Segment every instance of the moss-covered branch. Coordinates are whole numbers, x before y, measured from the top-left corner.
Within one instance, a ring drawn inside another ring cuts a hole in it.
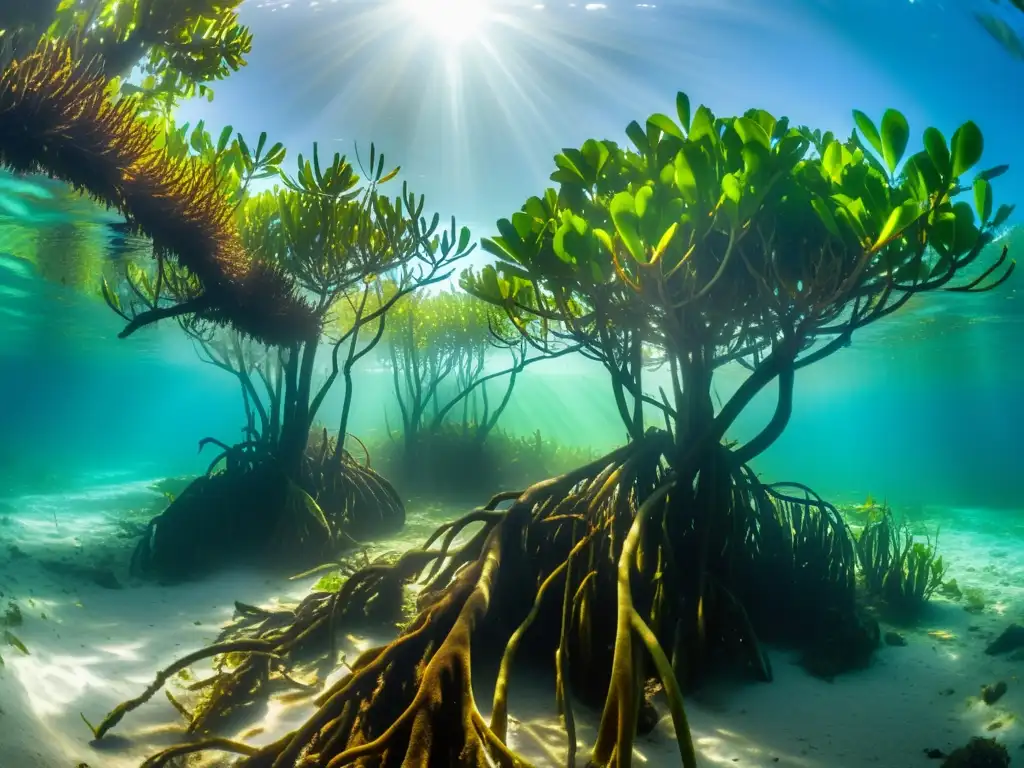
[[[234,213],[219,186],[213,168],[193,159],[174,160],[155,146],[156,130],[140,118],[134,99],[111,100],[107,82],[95,64],[75,60],[67,42],[43,40],[31,55],[8,62],[0,75],[0,165],[18,173],[41,173],[61,180],[123,214],[132,228],[153,240],[156,255],[173,257],[201,281],[204,299],[201,315],[212,322],[228,325],[267,344],[287,344],[319,334],[319,320],[297,295],[292,281],[272,267],[253,262],[242,247],[234,221]],[[160,319],[160,313],[136,319],[136,327]]]

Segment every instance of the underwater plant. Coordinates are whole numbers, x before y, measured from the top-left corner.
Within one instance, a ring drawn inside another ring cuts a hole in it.
[[[269,405],[258,408],[256,386],[245,389],[246,371],[237,371],[248,401],[263,420],[237,445],[223,444],[227,471],[196,480],[151,526],[132,559],[136,571],[171,580],[192,575],[234,553],[243,557],[276,540],[319,562],[323,549],[336,550],[340,529],[352,523],[356,508],[365,508],[367,526],[378,529],[401,524],[405,514],[395,491],[381,477],[354,461],[341,444],[311,439],[312,420],[328,389],[341,374],[350,383],[351,364],[381,337],[384,313],[408,291],[447,277],[445,265],[471,251],[468,229],[437,232],[439,217],[423,218],[423,201],[405,188],[393,200],[376,189],[398,173],[383,173],[383,157],[370,153],[370,183],[364,186],[348,161],[338,155],[322,170],[315,147],[311,162],[300,157],[295,178],[283,176],[285,189],[249,195],[251,180],[278,174],[285,152],[279,144],[266,149],[264,135],[252,152],[242,137],[223,131],[215,144],[200,125],[184,142],[186,126],[143,117],[139,97],[119,96],[98,62],[81,63],[68,41],[43,38],[28,56],[9,60],[0,74],[0,165],[19,173],[44,173],[64,181],[124,214],[128,229],[151,239],[153,259],[148,265],[129,261],[121,284],[102,283],[103,300],[127,322],[121,337],[157,321],[174,319],[200,342],[210,342],[227,325],[242,338],[273,348],[262,380]],[[327,316],[344,300],[366,308],[365,296],[373,289],[367,275],[399,273],[400,290],[384,305],[364,314],[336,341],[333,371],[319,390],[312,387],[313,364]],[[337,352],[344,344],[349,354],[342,371]],[[316,242],[319,231],[330,235],[330,243]],[[356,345],[360,332],[370,344]]]
[[[401,421],[397,436],[388,423],[388,443],[383,444],[382,463],[395,471],[386,473],[406,489],[450,496],[456,488],[475,494],[508,487],[498,479],[500,463],[516,461],[521,446],[506,439],[496,451],[485,447],[510,401],[519,375],[532,363],[576,352],[575,347],[565,346],[556,351],[530,355],[529,344],[516,333],[504,313],[470,295],[452,290],[429,295],[416,295],[396,307],[385,334],[387,351],[385,360],[391,371],[393,388]],[[485,368],[496,356],[508,357],[506,367],[486,373]],[[500,380],[501,392],[492,404],[490,385]],[[487,483],[465,488],[467,475]]]
[[[462,404],[462,427],[469,428],[472,407],[478,440],[483,443],[507,404],[514,387],[520,357],[525,357],[525,344],[506,346],[513,361],[504,395],[492,413],[487,400],[487,388],[480,386],[488,352],[497,346],[498,336],[494,326],[508,320],[484,303],[464,293],[445,291],[434,295],[417,295],[398,308],[386,332],[388,362],[391,368],[393,387],[401,417],[402,434],[408,453],[412,455],[421,432],[437,429],[457,404]],[[476,413],[478,392],[483,394],[483,413]]]
[[[140,115],[134,100],[111,100],[107,81],[94,66],[74,60],[71,49],[64,41],[43,40],[28,57],[8,61],[0,75],[0,165],[17,173],[41,173],[63,181],[124,214],[129,228],[152,239],[155,260],[160,264],[175,261],[196,280],[197,292],[187,306],[138,313],[121,333],[123,337],[154,321],[190,312],[218,325],[230,325],[244,334],[270,344],[287,342],[318,331],[318,321],[309,306],[296,295],[293,282],[274,266],[253,261],[243,250],[230,208],[223,199],[213,168],[193,160],[175,160],[155,145],[156,132]]]
[[[889,505],[882,505],[872,510],[856,541],[856,548],[867,593],[883,599],[888,607],[899,615],[910,617],[919,611],[942,585],[947,568],[937,550],[937,541],[916,542],[906,523],[897,523]]]
[[[34,0],[28,3],[6,4],[0,12],[0,26],[6,45],[15,58],[27,57],[41,37],[64,40],[72,46],[76,60],[93,62],[98,72],[123,95],[132,95],[143,112],[167,114],[182,100],[197,96],[213,99],[210,83],[224,79],[245,65],[245,57],[250,53],[253,38],[249,30],[238,22],[238,8],[243,0],[97,0],[87,3],[63,2],[59,0]],[[139,84],[130,83],[125,79],[137,68],[142,77]]]
[[[822,638],[859,629],[849,586],[852,570],[849,533],[817,497],[804,489],[798,497],[760,482],[746,466],[780,436],[791,414],[795,372],[844,347],[855,331],[896,311],[915,295],[938,290],[969,292],[993,289],[1013,272],[1005,252],[964,285],[952,282],[980,258],[1010,208],[993,209],[990,170],[976,175],[973,186],[977,217],[970,204],[955,199],[982,153],[983,135],[972,121],[960,126],[949,144],[935,128],[925,131],[925,149],[902,162],[909,137],[907,122],[895,109],[885,112],[880,130],[862,113],[854,113],[858,129],[848,141],[790,124],[761,110],[721,119],[677,96],[677,120],[659,114],[626,129],[633,147],[593,140],[556,156],[555,188],[531,199],[483,245],[500,263],[463,276],[463,288],[504,310],[522,334],[542,345],[557,333],[576,342],[605,365],[630,442],[595,461],[519,492],[498,494],[482,507],[439,529],[421,548],[353,573],[332,600],[331,620],[347,621],[368,612],[401,614],[403,586],[421,579],[417,613],[396,641],[364,652],[317,700],[319,708],[302,727],[263,747],[222,740],[177,747],[151,759],[154,766],[185,752],[219,749],[244,754],[241,765],[439,764],[471,766],[523,764],[506,744],[511,664],[520,648],[553,658],[556,702],[566,730],[569,765],[577,752],[571,694],[604,705],[590,765],[629,766],[646,684],[655,677],[666,693],[684,766],[697,765],[680,690],[714,650],[728,649],[763,678],[771,677],[748,612],[755,574],[765,574],[784,597],[793,570],[778,571],[779,550],[757,540],[763,522],[777,530],[781,503],[813,516],[800,557],[816,561],[830,601],[814,615]],[[775,380],[779,391],[775,413],[761,433],[741,446],[723,439],[752,397]],[[503,647],[489,722],[476,707],[471,676],[473,654]],[[733,360],[746,365],[751,374],[717,411],[710,391],[715,369]],[[660,357],[674,374],[672,392],[659,400],[643,393],[643,366]],[[793,618],[804,605],[779,602],[776,611],[781,628],[799,634]],[[124,704],[93,732],[100,737],[127,712]],[[452,550],[454,537],[474,523],[480,525],[467,542]],[[661,415],[665,428],[647,427],[647,408]]]
[[[384,159],[371,144],[366,184],[346,157],[336,153],[330,163],[322,165],[316,144],[310,160],[299,156],[294,178],[276,169],[285,152],[279,144],[267,149],[264,134],[254,150],[225,128],[215,146],[204,132],[187,145],[239,184],[233,186],[242,242],[256,262],[274,266],[293,280],[325,330],[288,345],[262,350],[236,337],[227,337],[192,312],[179,315],[179,325],[202,349],[206,361],[237,376],[246,417],[245,438],[233,445],[209,438],[201,442],[223,449],[208,471],[152,522],[150,533],[141,539],[133,560],[134,572],[167,580],[195,576],[207,568],[223,566],[229,553],[305,568],[332,558],[353,538],[379,534],[404,524],[404,508],[392,485],[367,465],[359,463],[344,446],[353,395],[352,367],[381,341],[388,316],[408,294],[450,276],[449,266],[474,250],[467,228],[438,229],[439,216],[423,217],[424,201],[403,184],[401,194],[391,199],[380,188],[397,177],[398,169],[385,173]],[[137,312],[172,311],[193,301],[194,281],[163,268],[152,275],[129,264],[123,289],[127,303],[107,287],[104,293],[113,309],[129,319]],[[344,401],[336,438],[313,425],[324,399],[339,380],[344,384]],[[281,174],[284,186],[255,195],[247,194],[249,180],[262,173]],[[331,345],[331,366],[323,381],[316,380],[316,358],[325,337]]]

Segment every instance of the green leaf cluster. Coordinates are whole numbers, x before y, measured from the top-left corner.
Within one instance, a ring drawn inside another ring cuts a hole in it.
[[[726,348],[742,333],[750,343],[768,345],[781,334],[803,338],[835,319],[849,302],[879,306],[896,294],[936,289],[972,261],[1011,212],[1013,206],[994,207],[991,181],[1007,169],[1002,165],[966,178],[982,157],[983,135],[974,122],[965,122],[948,141],[935,127],[924,132],[924,150],[906,157],[911,132],[904,116],[888,109],[878,127],[862,112],[853,113],[857,128],[848,140],[800,126],[756,108],[734,117],[717,117],[705,105],[693,110],[686,95],[679,93],[674,116],[656,114],[626,127],[629,145],[591,139],[554,157],[553,187],[527,200],[519,211],[497,223],[498,234],[481,242],[496,263],[462,275],[461,286],[520,320],[532,317],[562,324],[578,337],[603,324],[643,331],[646,342],[677,350],[686,337]],[[973,205],[957,196],[973,189]],[[693,328],[706,329],[697,340]]]
[[[216,138],[208,131],[204,120],[198,121],[194,127],[187,123],[179,125],[172,118],[159,116],[150,119],[159,129],[156,146],[175,158],[194,157],[215,170],[225,194],[236,205],[240,204],[250,190],[251,182],[278,177],[282,172],[281,166],[286,157],[286,150],[282,143],[277,142],[268,147],[268,137],[266,132],[261,133],[254,148],[250,147],[241,133],[235,133],[231,125],[223,127]]]
[[[108,77],[125,78],[139,64],[143,78],[138,85],[125,82],[120,85],[122,93],[140,98],[148,109],[167,114],[180,100],[200,96],[212,100],[213,92],[208,83],[222,80],[245,65],[252,46],[252,33],[238,21],[238,9],[243,0],[103,0],[93,3],[60,0],[48,31],[51,36],[73,36],[81,40],[85,53],[101,55]]]
[[[416,265],[438,268],[473,251],[468,228],[457,228],[454,216],[449,228],[441,228],[438,213],[428,221],[424,215],[425,199],[412,193],[404,181],[400,193],[392,197],[383,193],[381,187],[397,178],[399,167],[386,172],[384,159],[371,144],[369,169],[364,180],[345,156],[336,153],[328,164],[322,163],[316,143],[310,158],[298,155],[296,175],[281,174],[283,185],[246,199],[241,209],[241,227],[244,244],[255,257],[280,265],[325,311],[343,296],[385,276],[407,286]]]
[[[385,336],[390,343],[412,344],[419,350],[437,350],[470,351],[489,347],[494,339],[492,332],[500,334],[511,332],[507,318],[488,304],[462,292],[447,290],[431,294],[422,292],[411,295],[398,304],[390,317]]]
[[[465,396],[477,385],[483,373],[488,354],[502,334],[515,335],[503,314],[468,294],[452,290],[431,294],[421,291],[409,295],[396,305],[389,316],[385,333],[395,389],[406,433],[419,432],[429,405],[433,406],[435,428],[439,427],[452,405],[451,397],[462,400],[466,419],[477,398]],[[486,399],[486,390],[482,387],[479,392]],[[441,394],[444,387],[452,391]]]

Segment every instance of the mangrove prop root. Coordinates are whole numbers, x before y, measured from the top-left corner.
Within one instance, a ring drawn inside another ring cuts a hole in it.
[[[643,693],[643,681],[635,663],[637,656],[633,646],[634,634],[638,637],[651,655],[668,699],[684,768],[696,768],[696,757],[678,683],[670,664],[654,635],[634,607],[630,582],[632,563],[639,547],[641,530],[652,510],[660,504],[673,488],[674,482],[669,480],[644,501],[634,518],[618,561],[617,586],[617,623],[612,672],[612,683],[609,688],[592,757],[592,764],[607,765],[615,758],[618,768],[630,768],[632,756],[632,743],[636,733],[637,717]]]
[[[153,683],[138,696],[115,707],[98,726],[94,727],[82,716],[97,740],[101,738],[121,721],[126,714],[145,703],[162,688],[169,678],[200,660],[223,654],[244,652],[270,654],[273,650],[272,645],[263,640],[242,640],[240,641],[217,644],[196,651],[176,661],[158,673]]]
[[[574,624],[581,593],[595,582],[597,558],[619,555],[610,547],[611,533],[624,511],[632,521],[628,537],[620,535],[618,623],[613,678],[601,733],[607,731],[606,721],[617,720],[610,756],[595,752],[600,765],[629,765],[637,713],[645,681],[642,652],[647,649],[670,702],[686,766],[692,768],[692,747],[675,675],[656,639],[631,603],[629,575],[639,544],[641,522],[662,502],[672,483],[667,482],[637,511],[632,502],[638,475],[660,461],[660,451],[632,444],[572,473],[537,484],[521,494],[499,494],[483,507],[439,528],[420,549],[407,552],[392,564],[371,564],[350,576],[336,594],[313,594],[296,609],[295,617],[317,615],[316,622],[332,625],[339,614],[350,618],[395,585],[401,587],[419,578],[426,584],[419,598],[420,613],[393,643],[364,652],[350,667],[350,672],[317,698],[317,712],[298,730],[244,758],[241,765],[250,768],[305,768],[371,764],[387,768],[401,765],[524,766],[528,763],[505,745],[511,665],[517,648],[554,593],[562,595],[556,622],[561,634],[555,661],[558,673],[556,701],[570,739],[569,754],[575,754],[575,733],[567,682],[568,659],[579,645]],[[495,594],[501,594],[500,575],[506,559],[514,570],[534,560],[532,547],[557,541],[567,542],[566,549],[536,557],[553,565],[541,570],[533,606],[510,639],[499,670],[490,723],[485,722],[476,705],[471,682],[473,632],[487,617]],[[286,656],[297,639],[275,624],[268,643],[277,655]],[[242,605],[239,611],[248,622],[269,623],[277,615]],[[454,541],[469,524],[484,524],[464,545],[454,551]],[[549,522],[537,539],[531,545],[531,528]],[[513,500],[508,510],[497,510],[500,503]],[[565,586],[551,590],[563,578]],[[306,634],[315,623],[306,622]]]
[[[258,753],[258,748],[240,742],[222,738],[214,737],[190,744],[176,745],[148,758],[141,764],[140,768],[161,768],[166,765],[172,760],[186,755],[209,751],[219,751],[251,756]]]
[[[378,756],[386,765],[397,764],[399,756],[405,764],[427,765],[431,756],[445,759],[448,765],[486,765],[488,756],[507,768],[523,764],[496,738],[480,717],[472,696],[470,638],[477,621],[487,613],[502,554],[502,530],[498,526],[489,534],[483,555],[457,579],[443,599],[433,605],[421,625],[356,670],[325,702],[274,761],[273,766],[293,766],[300,752],[305,752],[307,764],[335,768]],[[390,689],[404,686],[411,662],[423,668],[415,694],[401,713],[384,729],[372,717],[378,711],[391,708]],[[366,710],[356,716],[351,737],[343,742],[326,728],[353,704],[361,704]],[[317,748],[323,743],[346,747],[334,755],[324,754]],[[438,649],[431,653],[434,638],[444,632]]]
[[[0,165],[19,173],[42,173],[61,180],[123,214],[131,227],[153,240],[156,257],[171,255],[200,280],[203,294],[175,308],[157,307],[131,318],[122,335],[160,319],[191,312],[213,322],[231,325],[242,333],[270,345],[295,343],[319,335],[320,322],[309,305],[298,296],[294,283],[279,270],[253,261],[243,249],[234,219],[233,208],[221,190],[214,168],[194,158],[176,160],[156,145],[157,129],[141,118],[137,101],[129,98],[111,101],[100,63],[77,61],[67,41],[43,39],[32,54],[0,64]]]
[[[124,715],[146,702],[176,673],[203,659],[232,653],[234,662],[229,669],[221,668],[211,677],[191,686],[192,690],[212,689],[212,693],[190,717],[188,728],[189,733],[205,731],[230,712],[239,696],[252,696],[270,677],[269,660],[285,660],[300,652],[327,645],[333,658],[336,625],[345,619],[363,617],[369,614],[399,618],[402,586],[416,580],[432,562],[438,563],[429,575],[428,582],[440,570],[443,578],[451,569],[438,566],[446,559],[459,566],[478,558],[486,536],[505,515],[494,510],[511,494],[498,494],[486,505],[439,529],[424,548],[406,552],[392,564],[371,564],[354,572],[336,593],[314,592],[303,600],[296,609],[271,611],[239,602],[234,603],[239,619],[222,633],[215,644],[183,657],[158,674],[154,682],[142,695],[118,706],[95,728],[85,720],[98,740],[121,721]],[[485,525],[468,544],[455,553],[450,552],[450,547],[458,533],[471,524],[481,522]],[[429,550],[430,546],[446,531],[450,534],[441,550]],[[309,687],[291,679],[285,671],[279,671],[281,678],[299,689]]]
[[[707,622],[705,641],[741,649],[746,660],[757,646],[751,617],[742,610],[750,585],[729,575],[734,566],[744,575],[772,572],[765,594],[822,578],[844,590],[846,572],[840,529],[830,527],[822,509],[772,494],[749,473],[716,471],[716,456],[689,474],[665,461],[672,444],[655,433],[576,471],[538,484],[519,494],[506,494],[435,531],[424,546],[387,563],[376,562],[354,572],[336,593],[313,593],[295,610],[293,619],[245,607],[249,636],[272,641],[275,655],[286,657],[298,649],[297,626],[308,640],[315,625],[331,638],[338,623],[399,606],[404,589],[419,581],[418,612],[393,642],[363,652],[315,701],[316,710],[302,727],[240,761],[245,768],[337,768],[348,765],[394,768],[409,766],[521,766],[527,763],[506,744],[511,669],[517,650],[529,645],[531,657],[551,653],[555,671],[555,702],[568,742],[566,760],[575,762],[576,726],[570,701],[573,694],[602,709],[589,764],[598,768],[630,767],[644,691],[660,689],[666,695],[684,767],[696,766],[678,675],[703,662],[700,622]],[[471,683],[472,642],[478,637],[504,645],[489,723],[478,712]],[[818,566],[814,576],[802,575],[812,556],[839,567],[835,575]],[[454,541],[472,523],[481,526],[458,546]],[[701,552],[725,553],[702,559]],[[775,602],[772,613],[786,608]]]

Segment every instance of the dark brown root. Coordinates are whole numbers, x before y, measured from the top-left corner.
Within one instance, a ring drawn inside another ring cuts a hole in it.
[[[224,630],[214,645],[185,657],[158,675],[156,687],[141,697],[117,708],[103,722],[107,725],[97,734],[98,739],[125,714],[146,701],[175,673],[204,658],[218,658],[215,674],[189,687],[203,692],[201,702],[191,713],[179,707],[188,722],[188,733],[205,733],[256,698],[274,679],[293,687],[308,687],[288,675],[292,663],[330,649],[328,660],[336,659],[336,628],[343,622],[368,620],[372,622],[393,621],[401,618],[405,586],[415,581],[426,568],[434,563],[426,581],[447,584],[456,569],[478,557],[488,532],[501,520],[504,514],[493,510],[509,496],[501,493],[487,505],[438,530],[421,550],[409,551],[393,562],[371,563],[352,574],[337,592],[314,591],[293,610],[270,611],[236,602],[236,621]],[[476,523],[485,524],[458,552],[451,552],[452,543],[464,528]],[[444,540],[440,550],[429,549],[442,535]],[[253,651],[245,651],[245,644],[253,645]]]
[[[140,118],[137,102],[131,99],[111,100],[100,63],[74,61],[70,45],[44,38],[32,54],[6,63],[0,76],[0,165],[18,173],[41,173],[62,180],[123,214],[131,228],[152,239],[157,257],[172,256],[200,280],[204,293],[182,308],[153,310],[134,317],[122,336],[138,327],[185,310],[216,323],[233,326],[242,333],[268,344],[293,344],[320,335],[320,320],[297,294],[293,282],[277,269],[252,261],[241,245],[230,204],[221,190],[213,168],[195,159],[174,160],[156,146],[156,129]]]

